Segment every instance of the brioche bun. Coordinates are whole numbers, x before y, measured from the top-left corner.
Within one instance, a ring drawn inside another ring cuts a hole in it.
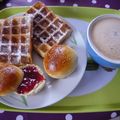
[[[16,91],[17,88],[21,82],[23,78],[23,73],[21,69],[13,65],[4,64],[0,64],[0,96],[4,96],[12,92]]]
[[[77,65],[77,55],[74,49],[71,48],[66,45],[54,45],[47,53],[45,56],[45,57],[43,61],[44,68],[47,74],[52,77],[55,78],[59,79],[60,78],[64,78],[71,74],[75,69]]]

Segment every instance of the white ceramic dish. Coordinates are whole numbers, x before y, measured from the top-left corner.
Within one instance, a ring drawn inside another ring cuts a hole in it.
[[[53,104],[59,101],[65,97],[73,91],[79,83],[80,82],[83,75],[85,71],[87,60],[86,49],[84,41],[80,33],[77,29],[77,27],[72,19],[67,19],[67,21],[73,26],[73,33],[71,37],[65,43],[74,48],[77,53],[78,57],[78,64],[77,68],[71,75],[64,79],[55,80],[52,78],[50,78],[46,73],[45,75],[47,80],[44,89],[37,94],[32,96],[28,96],[27,98],[14,94],[10,94],[10,95],[4,97],[0,97],[0,102],[1,102],[7,105],[15,108],[24,109],[32,109],[45,107]],[[35,52],[33,55],[33,62],[41,67],[43,70],[44,71],[43,67],[42,60]]]
[[[85,71],[85,73],[82,78],[82,79],[77,86],[77,87],[68,95],[73,97],[76,96],[80,96],[92,93],[98,90],[99,90],[104,87],[111,82],[117,73],[118,70],[117,69],[112,71],[108,72],[104,69],[101,67],[99,67],[98,70],[89,71]],[[87,40],[87,30],[89,23],[83,20],[79,20],[71,18],[71,21],[72,21],[76,24],[75,27],[77,26],[78,32],[79,30],[86,44]],[[90,57],[89,55],[88,53],[88,57]],[[70,18],[68,19],[69,21],[70,19]],[[79,26],[81,27],[78,27]]]

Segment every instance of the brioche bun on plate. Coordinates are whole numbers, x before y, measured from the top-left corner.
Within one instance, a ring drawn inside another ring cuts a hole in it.
[[[70,75],[75,69],[77,65],[77,55],[75,51],[75,50],[70,47],[66,45],[54,45],[47,53],[45,56],[44,60],[43,61],[44,68],[47,74],[52,77],[55,78],[59,79],[64,78]]]
[[[5,64],[1,64],[0,62],[0,96],[4,96],[15,91],[16,91],[17,88],[21,82],[23,78],[23,73],[21,69],[13,65]]]

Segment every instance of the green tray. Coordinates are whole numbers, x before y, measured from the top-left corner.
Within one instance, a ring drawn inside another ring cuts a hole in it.
[[[73,97],[67,97],[59,102],[51,106],[44,108],[40,109],[28,110],[24,110],[12,108],[2,104],[0,104],[0,108],[1,110],[14,111],[25,112],[29,112],[54,113],[71,113],[90,112],[105,111],[120,110],[120,97],[119,93],[120,89],[119,84],[120,86],[120,70],[118,70],[117,74],[111,82],[101,89],[93,93],[81,96]],[[120,11],[109,9],[94,8],[84,7],[50,7],[54,12],[61,16],[66,17],[81,19],[89,22],[90,21],[97,16],[103,14],[116,14],[120,15]],[[9,8],[1,10],[0,13],[0,18],[4,18],[17,13],[24,12],[29,7],[12,7],[14,8]]]

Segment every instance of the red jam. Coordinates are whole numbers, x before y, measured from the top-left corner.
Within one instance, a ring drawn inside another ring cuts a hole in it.
[[[24,73],[23,81],[22,82],[17,89],[17,93],[20,94],[24,94],[29,92],[34,89],[35,85],[44,80],[45,79],[44,76],[39,73],[37,67],[30,65],[27,66],[22,69]]]

